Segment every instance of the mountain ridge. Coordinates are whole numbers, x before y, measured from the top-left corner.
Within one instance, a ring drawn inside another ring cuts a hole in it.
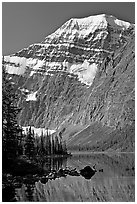
[[[101,130],[107,135],[102,141],[107,137],[111,144],[113,135],[109,132],[121,131],[121,136],[126,126],[132,126],[134,123],[134,60],[135,56],[134,45],[134,25],[127,22],[121,21],[112,16],[108,16],[103,14],[103,15],[88,17],[78,21],[85,21],[83,34],[77,29],[81,29],[75,19],[71,19],[64,24],[52,34],[46,37],[42,43],[33,44],[10,56],[5,56],[3,60],[10,79],[11,76],[12,83],[15,83],[16,89],[20,97],[17,105],[22,108],[19,118],[19,124],[23,126],[30,125],[39,128],[48,128],[52,130],[56,130],[57,134],[61,134],[67,140],[69,145],[73,146],[73,138],[80,131],[84,133],[78,136],[81,144],[85,137],[84,145],[90,141],[90,147],[92,143],[93,136],[90,131],[86,137],[86,126],[92,127],[92,124],[99,124],[94,135]],[[93,26],[91,24],[93,19],[97,18]],[[100,143],[99,138],[93,144]],[[131,144],[132,148],[134,149],[134,144]],[[109,18],[109,23],[105,21]],[[116,136],[114,140],[119,140]],[[120,148],[122,151],[122,143]]]

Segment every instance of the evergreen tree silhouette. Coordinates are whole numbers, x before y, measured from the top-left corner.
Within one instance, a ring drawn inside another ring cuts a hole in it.
[[[44,137],[43,131],[41,132],[40,143],[40,155],[43,156],[45,155],[45,150]]]
[[[15,104],[16,104],[17,96],[15,93],[15,89],[14,86],[8,78],[8,73],[7,75],[5,68],[4,63],[3,61],[2,72],[2,155],[4,160],[11,158],[15,158],[17,155],[18,145],[18,141],[19,133],[21,130],[17,122],[17,117],[20,110]]]
[[[51,147],[52,151],[51,154],[53,154],[54,156],[55,152],[55,144],[54,137],[52,135],[52,140],[51,144],[52,148]]]
[[[59,141],[57,135],[55,137],[55,154],[58,154],[59,152]]]
[[[39,155],[40,151],[40,140],[38,135],[36,133],[35,138],[35,150],[37,157]]]
[[[67,154],[67,148],[66,143],[67,142],[63,141],[62,148],[62,152],[63,154]]]
[[[47,155],[51,155],[52,150],[51,149],[51,138],[48,132],[48,127],[47,129],[46,142],[46,153]]]
[[[31,131],[31,125],[28,131],[26,136],[25,147],[25,153],[29,158],[34,156],[35,152],[34,139],[34,131]]]

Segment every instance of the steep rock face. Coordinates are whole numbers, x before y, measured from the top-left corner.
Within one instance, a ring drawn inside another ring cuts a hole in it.
[[[99,124],[96,129],[104,130],[106,136],[116,130],[122,130],[128,126],[132,126],[134,122],[134,60],[135,56],[134,49],[134,25],[127,22],[121,21],[112,16],[108,16],[103,14],[82,19],[71,19],[63,25],[54,33],[45,38],[43,42],[38,44],[34,44],[10,56],[5,56],[4,61],[6,69],[9,74],[10,79],[16,86],[16,90],[20,96],[18,106],[22,108],[19,118],[19,124],[26,126],[31,125],[37,127],[48,127],[62,133],[63,137],[68,139],[68,145],[73,146],[73,141],[79,145],[85,140],[85,144],[90,141],[92,141],[91,132],[87,134],[85,130],[94,124]],[[79,137],[79,144],[74,140]],[[84,131],[82,135],[78,133]]]

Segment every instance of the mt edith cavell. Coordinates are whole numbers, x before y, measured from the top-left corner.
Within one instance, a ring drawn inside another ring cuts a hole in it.
[[[24,128],[31,126],[38,135],[42,129],[46,131],[48,127],[50,134],[56,134],[61,135],[64,140],[66,140],[68,149],[72,150],[110,151],[114,150],[120,152],[134,152],[134,123],[135,119],[134,114],[134,110],[135,100],[134,95],[135,83],[135,52],[134,48],[135,42],[135,28],[134,24],[120,20],[112,16],[103,14],[79,19],[75,18],[70,19],[53,33],[45,38],[42,42],[33,44],[28,47],[23,49],[16,53],[9,56],[4,56],[4,63],[9,79],[15,86],[15,92],[19,95],[18,104],[21,109],[18,119],[19,124]]]

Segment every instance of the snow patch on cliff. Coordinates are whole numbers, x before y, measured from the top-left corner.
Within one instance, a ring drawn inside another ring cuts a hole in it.
[[[126,29],[128,29],[131,24],[128,22],[123,21],[118,19],[114,20],[115,23],[120,26]]]
[[[37,60],[37,61],[34,67],[32,68],[35,69],[35,70],[40,68],[45,64],[45,60],[40,61],[42,60]]]
[[[16,64],[16,65],[20,65],[25,66],[26,64],[26,58],[25,57],[11,56],[5,56],[4,59],[4,61]]]
[[[33,126],[32,125],[31,128],[32,132],[34,129],[34,134],[38,135],[36,136],[41,136],[41,135],[43,131],[43,134],[47,135],[47,133],[50,135],[56,132],[55,130],[52,130],[44,128],[36,128]],[[26,134],[30,127],[30,126],[26,126],[22,127],[24,133]]]
[[[27,97],[26,101],[36,101],[38,99],[36,97],[37,91],[33,93],[27,95]]]
[[[82,64],[73,64],[70,68],[70,73],[72,73],[78,75],[78,77],[81,82],[82,83],[83,83],[89,86],[92,84],[96,74],[98,67],[97,69],[97,64],[95,63],[90,64],[86,59]]]
[[[25,73],[26,69],[26,67],[28,67],[32,69],[33,69],[33,70],[30,75],[31,77],[35,72],[35,70],[41,69],[44,65],[45,64],[45,60],[42,60],[30,58],[28,59],[24,57],[12,56],[6,56],[5,55],[4,60],[6,63],[6,71],[10,74],[23,75]]]
[[[10,74],[23,75],[25,71],[25,68],[23,67],[17,67],[10,65],[6,65],[6,72]]]
[[[25,57],[11,56],[5,56],[4,59],[7,64],[6,65],[6,71],[10,74],[23,75],[25,73],[26,67],[26,59]]]
[[[30,91],[27,89],[24,88],[20,89],[22,92],[28,93]]]

